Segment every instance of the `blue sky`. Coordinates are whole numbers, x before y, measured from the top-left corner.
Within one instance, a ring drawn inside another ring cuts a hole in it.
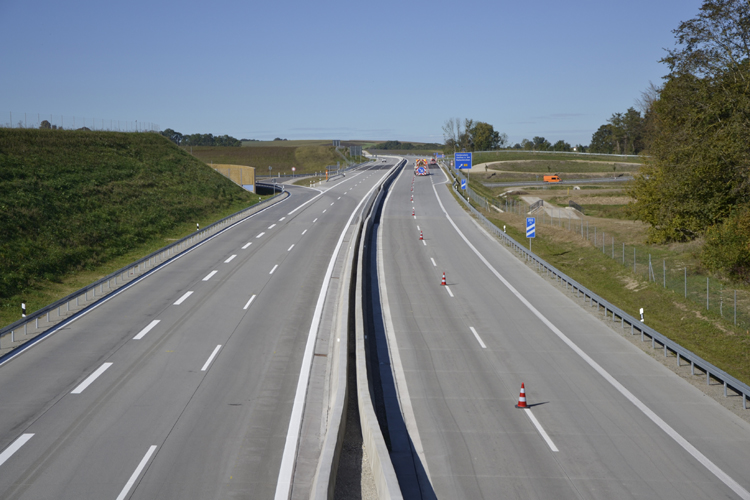
[[[0,0],[0,123],[8,122],[9,112],[151,122],[186,133],[228,134],[240,138],[442,141],[442,124],[451,116],[488,122],[515,142],[538,135],[553,141],[588,144],[594,131],[615,112],[627,110],[651,81],[658,85],[667,67],[657,62],[674,43],[673,28],[699,13],[700,0],[524,2],[470,0],[462,2],[429,2],[259,1],[170,2],[134,0],[129,2]]]

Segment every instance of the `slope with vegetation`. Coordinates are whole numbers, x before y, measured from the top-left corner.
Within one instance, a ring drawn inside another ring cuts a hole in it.
[[[196,221],[204,225],[224,214],[239,210],[258,200],[257,196],[243,190],[158,134],[50,130],[0,129],[0,234],[4,235],[0,241],[0,298],[2,302],[3,324],[15,319],[4,314],[11,308],[16,311],[21,300],[38,290],[62,282],[73,273],[94,269],[143,247],[158,248],[166,244],[165,237],[194,229]]]

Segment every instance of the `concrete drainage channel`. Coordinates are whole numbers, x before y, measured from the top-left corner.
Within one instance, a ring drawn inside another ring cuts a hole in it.
[[[375,337],[370,330],[372,307],[370,290],[373,283],[370,275],[373,234],[382,204],[390,186],[406,163],[402,160],[385,180],[373,198],[366,204],[354,226],[353,233],[347,252],[342,281],[350,285],[339,290],[339,311],[334,336],[343,340],[335,344],[329,370],[331,377],[331,389],[329,393],[330,417],[316,469],[310,498],[318,500],[336,498],[352,498],[403,499],[401,488],[381,426],[374,401],[382,400],[382,391],[372,377],[373,363],[378,359],[369,340]],[[368,491],[367,482],[371,487]]]

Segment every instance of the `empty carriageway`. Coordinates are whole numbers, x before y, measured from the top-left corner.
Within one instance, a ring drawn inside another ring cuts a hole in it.
[[[302,365],[303,353],[334,245],[354,209],[384,174],[361,169],[316,190],[289,186],[292,196],[206,240],[83,311],[33,347],[0,365],[2,411],[0,415],[0,498],[58,499],[195,498],[273,498],[276,492]]]
[[[415,461],[424,468],[437,498],[750,498],[750,427],[619,336],[523,264],[472,221],[455,200],[441,170],[415,179],[407,167],[393,186],[383,211],[378,240],[378,281],[395,382]],[[515,408],[523,382],[530,410]],[[440,284],[445,271],[446,285]]]

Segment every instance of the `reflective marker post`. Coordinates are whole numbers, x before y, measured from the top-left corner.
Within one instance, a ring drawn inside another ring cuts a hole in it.
[[[531,244],[532,238],[535,238],[535,217],[526,217],[526,235],[529,240],[529,251],[531,251]]]

